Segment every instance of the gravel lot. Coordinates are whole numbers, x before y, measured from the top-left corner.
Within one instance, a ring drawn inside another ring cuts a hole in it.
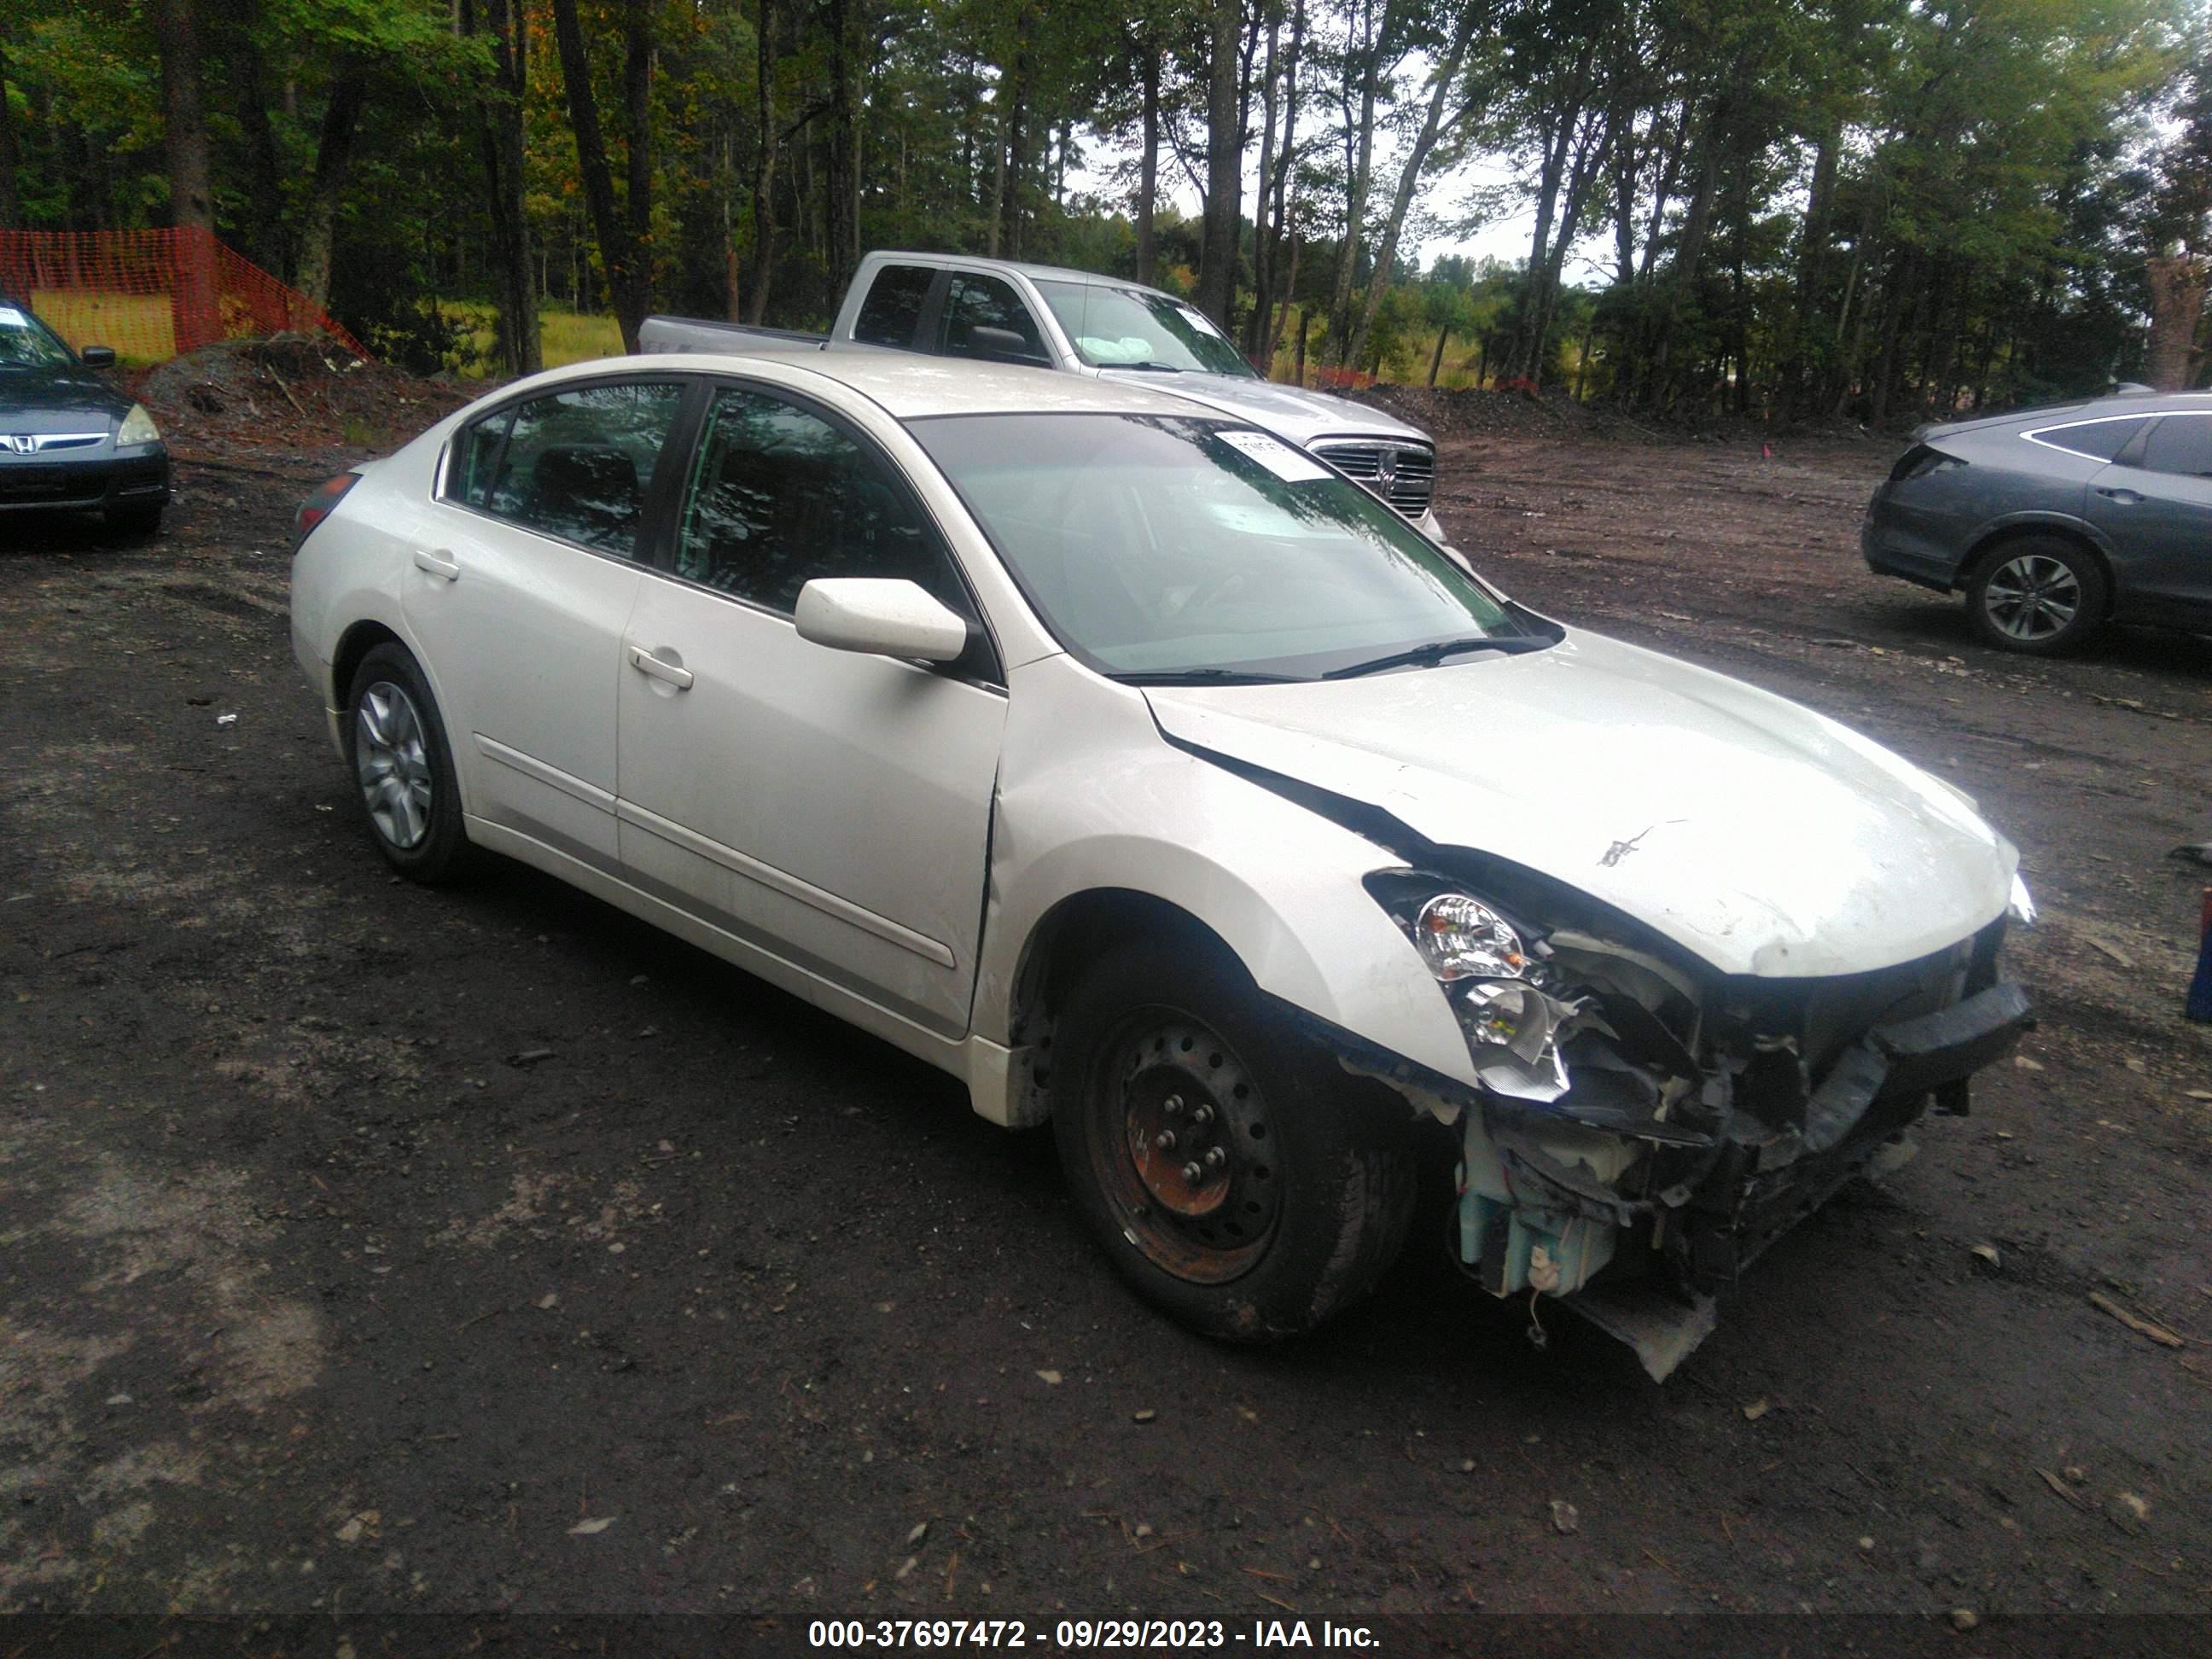
[[[1504,1631],[1470,1613],[1907,1614],[1905,1622],[1709,1625],[1693,1647],[1957,1652],[2177,1650],[2212,1606],[2210,1030],[2180,1018],[2206,872],[2166,853],[2212,834],[2212,641],[2130,633],[2078,662],[2027,663],[1972,644],[1955,605],[1864,572],[1856,516],[1892,447],[1661,443],[1564,429],[1448,441],[1441,514],[1486,570],[1539,609],[1731,672],[1852,722],[1960,785],[2020,843],[2045,921],[2014,950],[2043,1025],[1885,1188],[1849,1192],[1758,1266],[1703,1350],[1663,1389],[1603,1339],[1562,1319],[1542,1354],[1422,1236],[1377,1299],[1312,1341],[1255,1354],[1188,1339],[1125,1297],[1075,1232],[1045,1134],[1007,1135],[972,1117],[954,1084],[703,955],[519,867],[460,892],[424,892],[386,875],[288,649],[283,551],[292,503],[343,453],[185,449],[179,502],[160,540],[118,546],[90,524],[0,522],[0,1612],[314,1614],[295,1652],[552,1648],[556,1614],[779,1613],[805,1619],[1116,1617],[1407,1619],[1396,1646],[1480,1649]],[[1517,1651],[1599,1651],[1547,1626],[1511,1627]],[[190,1639],[156,1617],[130,1652]],[[2163,1346],[2090,1300],[2179,1334]],[[2170,1614],[2096,1626],[2060,1614]]]

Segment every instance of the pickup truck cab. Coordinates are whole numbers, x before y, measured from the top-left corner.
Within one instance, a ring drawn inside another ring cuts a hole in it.
[[[1334,396],[1276,384],[1261,376],[1205,313],[1175,295],[1121,279],[1066,269],[955,255],[882,251],[864,258],[828,336],[668,317],[649,318],[641,336],[641,352],[758,352],[877,348],[1034,367],[1149,386],[1250,422],[1310,452],[1381,497],[1434,540],[1447,539],[1432,510],[1435,445],[1425,432],[1381,410]]]

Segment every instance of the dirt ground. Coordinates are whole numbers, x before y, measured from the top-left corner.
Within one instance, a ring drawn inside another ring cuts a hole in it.
[[[1046,1137],[988,1127],[949,1080],[617,912],[516,867],[462,891],[422,891],[385,873],[288,647],[285,549],[294,501],[346,453],[183,441],[179,499],[158,540],[118,545],[90,523],[0,522],[0,1612],[144,1613],[129,1652],[182,1650],[181,1613],[306,1615],[283,1652],[563,1651],[590,1645],[578,1614],[771,1613],[808,1619],[1013,1619],[1220,1618],[1237,1647],[1266,1620],[1387,1622],[1385,1651],[1655,1652],[1683,1627],[1585,1620],[1658,1612],[1820,1615],[1704,1624],[1673,1651],[2179,1652],[2211,1629],[2212,1031],[2181,1019],[2205,872],[2167,853],[2212,834],[2212,641],[2128,633],[2062,665],[2003,658],[1972,642],[1955,603],[1867,574],[1855,550],[1858,509],[1895,446],[1699,444],[1543,426],[1446,441],[1440,513],[1486,570],[1538,609],[1743,676],[1853,723],[1966,789],[2019,844],[2044,920],[2013,951],[2042,1026],[1884,1188],[1849,1191],[1749,1273],[1708,1344],[1663,1388],[1604,1339],[1561,1317],[1544,1352],[1421,1237],[1376,1299],[1312,1340],[1255,1353],[1187,1338],[1127,1297],[1077,1233]],[[2179,1337],[2165,1346],[2090,1302],[2091,1293]],[[1482,1613],[1572,1615],[1569,1625],[1502,1625]],[[636,1627],[590,1651],[645,1651]],[[60,1626],[40,1652],[92,1650]]]

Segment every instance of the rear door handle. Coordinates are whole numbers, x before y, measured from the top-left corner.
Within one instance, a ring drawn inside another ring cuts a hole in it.
[[[416,568],[450,582],[457,580],[461,573],[459,565],[450,557],[446,550],[429,550],[417,548],[413,551],[412,561]]]
[[[2112,501],[2117,504],[2124,506],[2136,504],[2143,499],[2138,492],[2123,488],[2099,487],[2096,493]]]
[[[690,689],[695,681],[692,672],[679,665],[665,661],[641,647],[632,646],[629,648],[629,657],[632,666],[648,676],[663,681],[680,690]]]

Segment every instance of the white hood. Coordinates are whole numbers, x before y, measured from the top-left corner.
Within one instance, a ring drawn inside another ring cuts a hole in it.
[[[1109,374],[1103,377],[1120,380],[1140,379],[1149,386],[1253,422],[1301,445],[1328,435],[1390,437],[1430,442],[1427,434],[1387,412],[1344,398],[1259,380],[1224,374]]]
[[[1835,722],[1784,700],[1706,671],[1600,636],[1574,632],[1559,647],[1521,656],[1476,655],[1432,668],[1330,683],[1148,690],[1159,726],[1175,738],[1383,809],[1435,843],[1480,849],[1551,876],[1645,922],[1723,973],[1786,977],[1843,975],[1898,964],[1954,943],[2001,915],[2008,902],[2017,854],[1953,789]]]

